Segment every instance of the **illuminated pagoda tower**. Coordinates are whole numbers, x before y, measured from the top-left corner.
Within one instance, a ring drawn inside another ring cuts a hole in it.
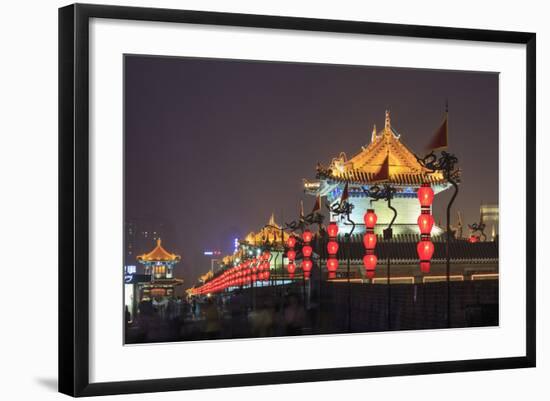
[[[440,172],[432,173],[420,165],[415,156],[401,140],[401,135],[391,126],[390,113],[386,110],[384,129],[377,131],[375,125],[372,132],[370,143],[366,146],[362,146],[361,151],[349,159],[342,152],[338,157],[334,158],[328,167],[318,164],[317,169],[317,177],[315,181],[304,180],[304,188],[306,193],[327,198],[328,202],[332,205],[340,201],[344,188],[348,185],[348,202],[354,205],[350,218],[357,223],[363,223],[363,216],[367,209],[373,208],[378,217],[375,233],[382,234],[382,230],[388,225],[393,217],[393,213],[388,207],[386,201],[373,201],[364,193],[363,189],[368,189],[375,184],[374,180],[387,158],[389,162],[387,167],[389,178],[385,182],[396,189],[396,193],[390,204],[398,210],[397,218],[393,226],[393,234],[419,234],[417,219],[420,213],[420,207],[416,192],[423,183],[429,183],[436,194],[447,189],[450,185]],[[331,221],[338,221],[340,233],[349,232],[350,226],[342,220],[338,220],[331,216]],[[436,236],[442,233],[442,229],[435,225],[431,234]],[[358,224],[353,233],[360,233],[364,231],[364,227]]]
[[[151,276],[150,282],[140,283],[140,300],[147,300],[155,298],[165,298],[174,296],[175,287],[182,284],[183,280],[174,278],[173,273],[174,266],[181,260],[180,256],[166,251],[162,246],[160,237],[158,237],[156,247],[150,252],[137,257],[138,262],[144,265],[145,270],[145,274]]]
[[[281,239],[283,236],[283,241],[287,241],[289,234],[283,231],[280,225],[276,223],[275,219],[274,214],[272,214],[266,226],[262,227],[258,232],[250,232],[245,238],[245,243],[254,246],[260,246],[266,243],[273,244],[281,243]]]

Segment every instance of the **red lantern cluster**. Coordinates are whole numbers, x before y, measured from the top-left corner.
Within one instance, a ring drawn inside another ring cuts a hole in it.
[[[311,271],[313,264],[311,259],[312,251],[312,247],[310,246],[313,236],[312,232],[308,230],[305,230],[302,235],[303,243],[302,252],[303,256],[302,265],[301,265],[304,275],[304,279],[309,279]]]
[[[364,221],[366,229],[366,232],[363,238],[363,242],[366,252],[363,261],[366,272],[366,276],[371,279],[374,275],[377,263],[377,257],[374,252],[376,245],[377,238],[374,232],[374,228],[376,224],[377,220],[377,216],[373,209],[368,209],[364,216]]]
[[[328,258],[327,259],[327,265],[328,275],[329,279],[335,278],[337,269],[339,264],[336,255],[338,251],[339,246],[337,240],[338,226],[335,222],[331,222],[327,228],[327,232],[329,237],[329,241],[327,245]]]
[[[247,285],[253,285],[258,281],[268,281],[270,277],[270,261],[271,255],[269,251],[263,251],[258,257],[242,261],[236,265],[227,269],[219,275],[208,281],[201,286],[193,289],[191,292],[192,295],[204,295],[221,292],[232,287],[241,287]]]
[[[292,235],[291,234],[287,240],[287,248],[288,246],[287,255],[288,260],[287,271],[291,279],[295,277],[294,276],[296,269],[295,261],[296,257],[296,252],[294,248],[296,244],[296,238]]]
[[[417,221],[420,230],[421,238],[420,242],[417,245],[417,251],[420,261],[420,268],[423,273],[428,273],[430,270],[430,261],[434,252],[434,245],[431,241],[431,233],[434,223],[434,219],[431,213],[431,207],[434,197],[434,192],[429,184],[423,184],[418,190],[418,197],[421,207],[421,213]]]
[[[263,252],[259,259],[260,261],[258,267],[259,272],[258,273],[258,279],[261,281],[268,281],[270,276],[270,264],[269,260],[271,255],[269,251],[264,251],[266,252]]]

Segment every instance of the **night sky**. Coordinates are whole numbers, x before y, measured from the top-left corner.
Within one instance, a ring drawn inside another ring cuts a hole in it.
[[[210,268],[210,260],[202,251],[218,249],[225,253],[232,252],[234,237],[243,238],[249,231],[261,229],[273,211],[278,222],[296,219],[300,200],[304,200],[306,213],[312,208],[314,198],[303,193],[302,178],[314,179],[316,162],[327,164],[343,150],[351,158],[370,142],[373,124],[383,129],[385,109],[390,109],[392,125],[401,135],[401,139],[414,153],[425,154],[424,147],[443,120],[446,98],[449,104],[449,121],[450,151],[457,155],[462,173],[462,182],[453,212],[462,211],[465,224],[479,221],[480,203],[498,203],[498,73],[486,73],[307,64],[277,63],[207,59],[136,56],[125,56],[125,219],[153,226],[161,222],[166,228],[163,243],[167,249],[183,257],[176,269],[176,276],[185,278],[185,289]],[[435,198],[433,213],[436,220],[445,223],[444,209],[452,191],[446,191]],[[139,254],[154,248],[152,243],[149,249],[136,250]]]

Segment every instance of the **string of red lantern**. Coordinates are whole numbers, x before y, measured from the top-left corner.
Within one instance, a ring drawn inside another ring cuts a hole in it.
[[[296,255],[294,248],[296,244],[296,238],[292,235],[291,234],[287,240],[287,245],[288,249],[287,254],[288,261],[289,261],[287,265],[287,271],[291,279],[295,277],[294,276],[296,269],[295,261]]]
[[[302,250],[303,258],[301,267],[304,275],[304,279],[309,279],[311,271],[313,264],[311,259],[312,251],[312,247],[310,246],[313,236],[312,232],[306,229],[302,234],[303,244]]]
[[[376,265],[377,265],[377,257],[374,252],[376,244],[376,236],[374,233],[374,228],[376,224],[377,220],[377,216],[373,209],[368,209],[364,216],[364,223],[366,228],[366,232],[363,238],[363,243],[366,250],[366,253],[363,259],[364,266],[366,271],[366,276],[370,278],[374,277]]]
[[[339,263],[336,257],[338,250],[339,246],[337,240],[338,226],[335,222],[331,222],[327,227],[327,231],[329,238],[327,246],[328,257],[327,260],[327,264],[328,276],[330,280],[336,277],[336,272],[338,268]]]
[[[434,223],[434,219],[431,213],[431,207],[434,197],[434,192],[429,184],[423,184],[418,190],[418,197],[421,207],[421,213],[417,221],[420,230],[421,238],[420,242],[417,245],[417,251],[420,261],[420,268],[423,273],[429,273],[430,269],[430,262],[434,252],[434,245],[431,240],[431,233]]]

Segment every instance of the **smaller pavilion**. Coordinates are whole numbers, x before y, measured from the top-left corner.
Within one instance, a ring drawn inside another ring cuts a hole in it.
[[[183,284],[183,279],[174,278],[173,273],[174,266],[181,260],[180,256],[169,252],[165,250],[161,243],[161,239],[159,238],[156,246],[151,252],[137,256],[137,261],[144,265],[146,275],[150,275],[151,279],[150,282],[141,283],[139,297],[140,301],[154,299],[165,298],[174,296],[175,287]]]

